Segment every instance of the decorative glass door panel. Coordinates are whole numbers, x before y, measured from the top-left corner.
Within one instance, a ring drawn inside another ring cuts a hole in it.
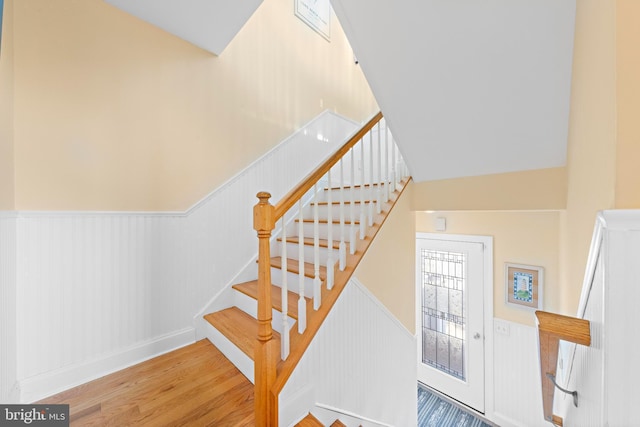
[[[421,249],[422,275],[421,279],[422,295],[422,362],[459,379],[465,380],[465,331],[466,323],[464,297],[464,293],[466,286],[466,254],[460,253]]]
[[[450,240],[455,236],[439,235],[429,235],[429,238],[418,238],[416,259],[417,273],[416,294],[419,337],[418,350],[418,379],[425,384],[479,411],[484,412],[484,244],[473,240],[471,235],[460,241]]]

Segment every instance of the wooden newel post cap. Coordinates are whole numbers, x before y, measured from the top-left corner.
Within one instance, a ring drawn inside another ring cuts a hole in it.
[[[256,231],[271,232],[275,226],[274,215],[275,211],[275,207],[268,202],[271,197],[271,194],[267,192],[260,192],[256,195],[259,201],[254,207],[254,228]]]

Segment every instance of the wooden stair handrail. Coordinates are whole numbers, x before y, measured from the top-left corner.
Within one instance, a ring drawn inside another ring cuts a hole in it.
[[[294,188],[275,205],[275,222],[279,219],[302,197],[353,147],[368,132],[381,120],[383,116],[381,112],[377,112],[356,134],[354,134],[349,140],[321,165],[319,166],[302,180],[301,183]]]
[[[269,201],[271,195],[266,192],[260,192],[257,196],[260,201],[254,207],[254,228],[257,232],[259,240],[258,263],[258,299],[257,318],[259,326],[258,339],[256,343],[254,360],[255,408],[255,425],[261,427],[278,426],[278,395],[281,387],[275,387],[278,363],[272,337],[273,333],[271,323],[272,318],[270,260],[270,238],[277,221],[281,218],[346,154],[383,118],[382,113],[378,112],[336,152],[313,171],[299,184],[274,206]],[[292,372],[287,369],[287,377]],[[330,305],[325,308],[330,309]]]
[[[590,346],[591,341],[590,332],[590,324],[588,320],[571,317],[543,311],[535,311],[537,321],[539,337],[540,370],[541,374],[543,409],[544,419],[562,427],[562,418],[553,414],[553,405],[555,386],[552,381],[548,376],[550,373],[555,379],[559,345],[559,341],[562,340],[588,346]]]

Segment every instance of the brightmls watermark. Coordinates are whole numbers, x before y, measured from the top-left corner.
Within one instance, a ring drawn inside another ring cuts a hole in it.
[[[69,420],[69,405],[65,404],[59,404],[45,405],[41,404],[23,405],[11,404],[13,405],[6,405],[0,404],[0,427],[19,426],[59,427],[67,427],[70,425]]]

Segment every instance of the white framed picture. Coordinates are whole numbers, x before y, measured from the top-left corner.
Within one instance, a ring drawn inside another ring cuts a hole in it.
[[[506,295],[505,302],[510,305],[537,310],[542,309],[543,301],[544,267],[510,263],[505,263],[505,293]]]
[[[330,41],[331,35],[331,7],[330,0],[294,0],[294,14],[328,41]]]

